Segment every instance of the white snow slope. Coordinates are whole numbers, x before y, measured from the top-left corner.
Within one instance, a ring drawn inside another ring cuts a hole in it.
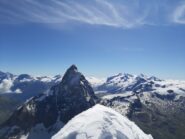
[[[71,120],[56,134],[51,138],[54,139],[153,139],[151,135],[148,135],[143,132],[134,122],[132,122],[125,117],[110,108],[98,104],[93,107],[83,112],[76,116]]]

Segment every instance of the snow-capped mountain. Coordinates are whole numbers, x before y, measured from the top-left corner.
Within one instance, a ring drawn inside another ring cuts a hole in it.
[[[76,115],[89,108],[96,104],[98,98],[94,94],[93,90],[89,83],[81,73],[77,69],[75,65],[72,65],[66,72],[63,77],[62,81],[58,84],[54,85],[47,94],[43,94],[33,97],[26,101],[23,105],[19,107],[5,123],[1,125],[0,130],[0,138],[6,139],[7,138],[14,138],[18,139],[23,137],[26,138],[43,138],[48,139],[55,133],[65,124],[72,118]]]
[[[52,137],[52,139],[90,139],[88,138],[95,139],[152,139],[152,135],[147,135],[136,125],[125,117],[113,110],[107,107],[98,104],[76,116],[65,125],[57,134]]]
[[[182,131],[185,127],[185,82],[183,81],[165,80],[161,80],[155,77],[148,77],[143,75],[135,76],[128,74],[118,74],[118,75],[107,78],[107,81],[105,83],[98,87],[99,91],[97,92],[105,92],[101,95],[101,101],[100,103],[104,105],[112,108],[121,114],[126,116],[130,119],[136,122],[139,127],[146,132],[152,134],[154,138],[161,139],[167,138],[170,139],[174,139],[176,138],[181,139],[185,138],[185,136]]]
[[[121,93],[131,91],[135,93],[146,92],[151,92],[155,94],[155,93],[160,95],[163,97],[167,97],[177,99],[181,96],[185,96],[185,81],[169,80],[164,80],[158,79],[158,78],[153,76],[149,77],[143,74],[136,76],[128,74],[121,74],[120,72],[120,74],[113,76],[107,78],[106,82],[99,86],[97,90],[100,91],[113,94],[111,93]]]
[[[93,77],[87,77],[88,82],[89,81],[99,98],[99,103],[106,106],[110,107],[124,116],[126,116],[133,121],[145,132],[152,135],[154,138],[161,139],[167,138],[170,139],[184,139],[185,135],[182,131],[185,127],[185,81],[169,80],[162,80],[158,78],[153,76],[149,77],[145,75],[141,74],[137,76],[129,74],[121,74],[120,74],[109,77],[105,80],[100,79]],[[18,75],[14,75],[10,73],[6,73],[0,72],[0,92],[1,90],[0,99],[0,122],[6,120],[15,108],[28,98],[44,92],[47,95],[42,95],[34,97],[24,104],[21,108],[21,112],[32,108],[32,106],[43,107],[42,109],[46,109],[44,105],[49,105],[50,108],[56,105],[53,101],[55,97],[45,97],[54,94],[48,89],[52,86],[60,86],[62,77],[63,76],[59,75],[52,77],[42,76],[44,77],[36,77],[25,74]],[[58,127],[62,127],[64,123],[59,121],[57,116],[57,121],[52,125],[52,129],[55,128],[57,130],[53,130],[49,134],[48,130],[50,130],[51,126],[46,128],[43,122],[37,124],[29,128],[29,137],[34,137],[36,133],[31,131],[37,131],[37,137],[38,135],[38,130],[41,135],[45,134],[45,135],[50,137],[60,129]],[[75,84],[76,80],[80,78],[78,75],[74,80],[67,84]],[[88,96],[86,96],[86,100],[90,100]],[[39,101],[37,100],[42,100],[42,97],[44,101]],[[61,104],[57,100],[57,104]],[[70,100],[70,105],[73,104]],[[32,105],[28,108],[27,105]],[[27,137],[26,133],[23,135]],[[52,112],[54,111],[50,111],[49,114]],[[68,99],[64,101],[68,101]],[[52,101],[52,105],[50,104]]]

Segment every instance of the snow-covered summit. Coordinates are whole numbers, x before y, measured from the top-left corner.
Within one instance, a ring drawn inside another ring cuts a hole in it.
[[[137,75],[123,74],[118,74],[107,78],[106,82],[105,82],[101,85],[98,87],[97,91],[101,92],[101,91],[109,93],[121,93],[129,91],[136,92],[134,93],[149,92],[156,93],[162,95],[169,95],[173,94],[179,98],[179,96],[185,96],[185,83],[184,81],[168,80],[162,80],[154,76],[147,76],[142,74],[135,76]]]
[[[95,139],[153,139],[151,135],[148,135],[143,132],[137,125],[129,120],[125,117],[110,108],[98,104],[93,107],[83,112],[76,116],[71,120],[56,134],[51,138],[54,139],[90,139],[88,138]]]

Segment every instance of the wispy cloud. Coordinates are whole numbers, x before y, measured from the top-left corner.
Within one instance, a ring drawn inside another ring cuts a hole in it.
[[[131,28],[143,25],[155,25],[157,20],[160,20],[161,15],[165,14],[165,15],[170,13],[161,13],[162,9],[167,8],[163,6],[166,0],[162,1],[164,2],[153,0],[149,1],[145,0],[132,0],[128,1],[124,0],[119,0],[115,1],[111,0],[90,0],[92,1],[84,0],[47,0],[43,1],[39,0],[16,0],[12,1],[8,0],[0,0],[0,23],[16,23],[23,22],[44,23],[49,24],[56,23],[62,26],[71,23],[83,23],[93,25],[100,25],[116,27],[127,28]],[[174,16],[174,20],[178,23],[184,23],[184,19],[182,17],[184,12],[185,6],[184,4],[176,9]]]
[[[180,3],[176,8],[174,11],[173,15],[172,16],[172,21],[176,23],[183,24],[185,24],[185,3]]]

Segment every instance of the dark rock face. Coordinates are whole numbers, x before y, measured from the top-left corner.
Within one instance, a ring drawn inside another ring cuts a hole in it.
[[[67,71],[64,76],[59,86],[56,86],[52,88],[53,92],[55,92],[57,96],[58,109],[60,110],[61,114],[61,122],[62,120],[65,124],[66,123],[73,117],[83,111],[91,107],[96,103],[98,99],[97,98],[94,94],[94,92],[90,85],[83,75],[77,71],[77,69],[75,65],[72,65]]]
[[[155,93],[156,97],[157,97],[163,100],[174,100],[176,96],[176,94],[175,93],[171,93],[164,95],[158,94],[160,93]]]
[[[177,102],[171,101],[167,99],[164,99],[167,103],[165,108],[161,105],[156,104],[152,102],[150,102],[150,105],[147,105],[142,103],[142,107],[139,112],[133,110],[131,116],[128,118],[133,121],[146,133],[151,133],[154,138],[155,139],[167,139],[165,138],[172,139],[183,139],[185,138],[185,134],[183,131],[185,127],[185,110],[183,99],[181,102]],[[156,99],[161,100],[159,99],[164,100],[160,98],[159,98],[156,95]]]
[[[78,71],[76,66],[72,65],[66,72],[61,82],[57,85],[53,86],[50,90],[49,94],[45,95],[43,94],[32,98],[26,102],[14,112],[12,116],[3,124],[1,125],[0,130],[0,138],[12,138],[10,137],[18,138],[30,132],[31,128],[38,124],[43,124],[45,128],[49,128],[57,122],[59,121],[64,124],[68,122],[72,118],[76,115],[85,110],[95,105],[98,99],[94,94],[93,90],[88,82],[82,74]]]

